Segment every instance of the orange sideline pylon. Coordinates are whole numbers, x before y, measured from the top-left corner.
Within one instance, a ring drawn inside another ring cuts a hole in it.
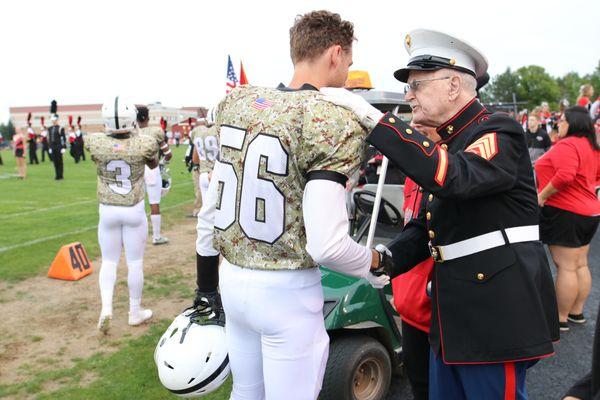
[[[78,280],[92,273],[93,269],[92,265],[83,246],[80,242],[75,242],[69,244],[63,245],[57,254],[48,272],[48,277],[57,279],[70,280]]]

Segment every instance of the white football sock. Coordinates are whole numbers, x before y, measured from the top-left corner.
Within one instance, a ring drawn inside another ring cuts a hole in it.
[[[130,313],[139,312],[140,308],[141,301],[144,282],[143,267],[143,260],[138,261],[128,262],[128,285],[129,293],[130,309]]]
[[[102,261],[98,279],[99,283],[102,306],[101,315],[112,315],[112,304],[115,282],[116,284],[117,272],[117,263]]]
[[[153,232],[153,239],[158,239],[161,235],[161,216],[162,215],[159,214],[155,215],[150,215]]]

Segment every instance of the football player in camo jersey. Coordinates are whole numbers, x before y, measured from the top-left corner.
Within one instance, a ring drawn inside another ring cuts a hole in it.
[[[147,222],[144,207],[144,166],[155,168],[158,164],[158,144],[151,136],[136,134],[136,109],[134,104],[115,98],[103,104],[102,111],[106,132],[88,135],[85,144],[97,166],[98,181],[97,186],[99,209],[98,237],[102,258],[102,262],[99,277],[102,307],[97,329],[104,333],[108,332],[112,316],[112,303],[117,267],[123,247],[128,267],[129,309],[129,325],[138,325],[151,318],[152,311],[141,307],[143,284],[143,258],[147,235]]]
[[[318,89],[324,86],[343,87],[352,61],[353,25],[336,14],[325,11],[314,11],[298,17],[290,32],[291,54],[294,65],[294,75],[289,85],[276,88],[242,86],[235,89],[218,105],[215,125],[221,149],[198,221],[197,257],[200,270],[215,271],[222,255],[218,281],[226,318],[226,337],[233,379],[233,388],[230,399],[276,399],[299,400],[316,399],[320,391],[327,360],[329,339],[325,329],[322,311],[323,297],[319,264],[358,277],[366,277],[375,287],[383,287],[389,280],[385,275],[377,277],[370,272],[391,260],[385,256],[353,241],[348,234],[348,218],[345,202],[345,182],[359,168],[366,133],[349,111],[324,101]],[[217,285],[214,281],[214,292],[205,294],[206,307],[213,307],[218,318]]]
[[[151,210],[150,218],[152,227],[153,237],[152,242],[155,246],[168,243],[168,238],[161,236],[161,223],[160,204],[162,188],[162,180],[159,166],[152,169],[146,166],[144,176],[145,185]],[[160,127],[152,126],[148,126],[149,120],[149,111],[147,107],[142,105],[137,105],[137,116],[138,130],[140,134],[147,135],[153,138],[157,143],[159,147],[158,157],[163,154],[166,163],[171,159],[172,154],[163,131]]]
[[[199,186],[202,205],[204,203],[215,162],[219,156],[219,147],[216,129],[214,126],[214,108],[208,112],[206,120],[206,125],[200,125],[194,128],[190,134],[193,146],[192,164],[196,166],[194,170],[194,176],[197,180],[196,184]],[[216,295],[215,289],[218,279],[216,275],[217,268],[205,268],[197,262],[197,280],[196,297],[194,301],[193,307],[197,308],[207,301],[206,294],[212,292]],[[209,276],[203,276],[206,272]]]

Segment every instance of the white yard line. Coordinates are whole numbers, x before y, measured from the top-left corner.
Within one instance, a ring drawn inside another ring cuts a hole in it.
[[[51,240],[75,234],[81,233],[97,228],[97,224],[92,226],[90,226],[76,230],[64,233],[34,240],[10,246],[0,248],[0,253],[1,253],[18,248],[29,246]]]
[[[42,212],[59,209],[77,205],[89,203],[98,201],[95,199],[91,199],[82,201],[65,204],[60,205],[51,207],[34,209],[34,210],[16,213],[0,215],[0,220],[14,217],[18,217],[28,215],[35,213]]]
[[[51,240],[57,239],[63,237],[85,232],[92,230],[97,228],[97,225],[90,226],[67,232],[56,235],[50,236],[29,241],[10,246],[0,247],[0,253],[3,253],[7,251],[40,243]],[[166,207],[162,208],[162,211],[164,211],[175,208],[188,203],[191,203],[195,200],[191,199]]]
[[[18,217],[25,216],[30,214],[42,212],[64,208],[76,205],[84,204],[98,201],[95,199],[90,199],[83,201],[70,203],[51,207],[35,209],[34,210],[15,213],[9,214],[0,215],[0,220],[7,219],[14,217]],[[173,184],[172,188],[184,186],[188,186],[194,182],[189,181],[187,182],[182,182],[177,184]],[[6,202],[1,200],[0,200],[0,202]]]
[[[0,203],[6,203],[6,204],[10,203],[29,204],[34,204],[38,202],[33,200],[29,201],[25,200],[14,200],[4,199],[0,199]]]

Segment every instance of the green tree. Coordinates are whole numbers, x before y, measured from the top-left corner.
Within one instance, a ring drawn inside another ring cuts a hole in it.
[[[561,93],[561,98],[566,98],[570,104],[574,105],[579,94],[579,90],[582,84],[585,83],[585,79],[579,76],[578,72],[570,72],[562,77],[557,78],[557,82]]]
[[[13,124],[12,123],[9,118],[9,120],[7,124],[0,124],[0,133],[6,141],[10,141],[15,133],[15,129]]]
[[[561,95],[559,86],[555,79],[548,74],[543,67],[532,65],[531,66],[521,67],[516,71],[519,81],[517,88],[517,99],[527,101],[530,108],[538,106],[546,100],[552,108],[556,108]]]
[[[505,72],[495,76],[487,86],[481,91],[481,95],[484,102],[493,102],[497,103],[504,102],[513,102],[512,94],[516,93],[519,81],[517,75],[507,68]]]

